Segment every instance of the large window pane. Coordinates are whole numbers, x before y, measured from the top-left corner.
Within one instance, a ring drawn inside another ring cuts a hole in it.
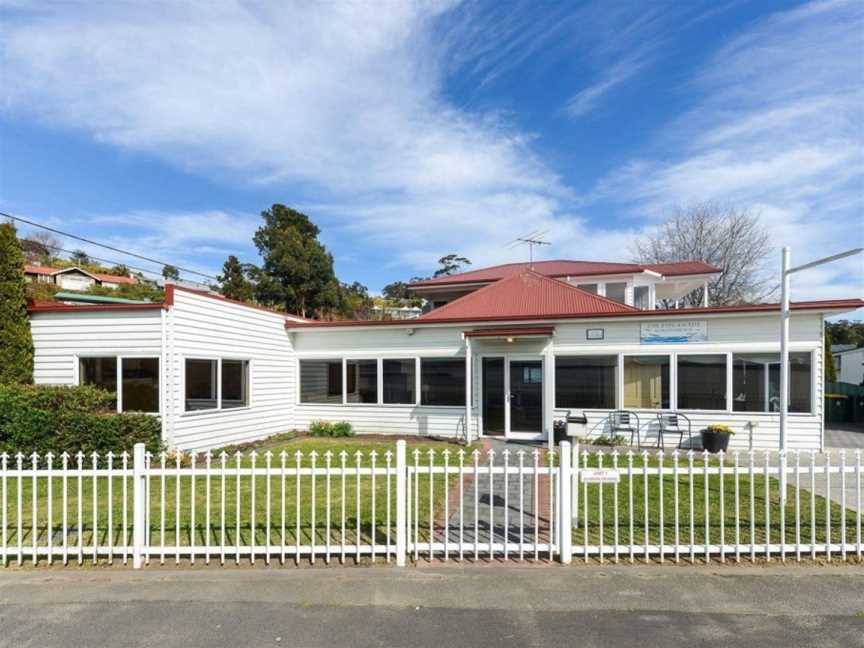
[[[678,409],[708,410],[726,410],[726,355],[720,354],[710,355],[677,355],[677,363],[678,401],[677,405]]]
[[[185,411],[217,409],[217,360],[187,359],[185,363]]]
[[[614,283],[607,283],[605,288],[606,288],[605,296],[608,298],[621,303],[625,303],[626,291],[626,283],[622,282],[616,282]]]
[[[555,388],[556,396],[555,403],[557,408],[615,409],[616,405],[617,356],[557,356],[555,360]]]
[[[300,403],[317,403],[342,404],[342,364],[341,360],[300,360]]]
[[[383,402],[387,404],[416,404],[416,364],[414,359],[383,359]]]
[[[96,386],[112,393],[116,394],[117,390],[117,357],[90,357],[90,358],[79,358],[79,384]],[[114,405],[116,408],[116,400]]]
[[[249,362],[245,360],[222,360],[222,409],[228,409],[249,406]]]
[[[653,356],[624,356],[624,409],[668,409],[670,405],[669,398],[669,357],[664,355]]]
[[[80,384],[93,385],[114,393],[117,391],[117,357],[91,357],[91,358],[79,358],[79,380]]]
[[[347,403],[377,403],[377,360],[349,360],[346,362],[348,373]]]
[[[780,357],[778,353],[733,354],[733,407],[734,411],[757,412],[780,412]],[[811,354],[807,352],[791,352],[789,356],[790,360],[790,378],[789,411],[797,413],[809,413],[811,409]]]
[[[634,288],[634,306],[639,309],[644,310],[649,309],[650,304],[649,300],[650,292],[648,286],[638,286]]]
[[[424,405],[465,406],[465,359],[447,359],[421,359],[421,403]]]
[[[122,363],[122,410],[127,411],[137,411],[154,413],[159,411],[159,358],[123,358]]]
[[[588,292],[595,294],[597,294],[598,290],[598,284],[594,283],[589,284],[577,284],[577,287]]]

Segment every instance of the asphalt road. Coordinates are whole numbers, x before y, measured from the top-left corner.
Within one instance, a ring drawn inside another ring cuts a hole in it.
[[[209,648],[243,646],[436,646],[624,646],[864,646],[864,566],[813,567],[584,567],[516,567],[494,565],[470,567],[282,569],[270,568],[147,569],[140,572],[118,569],[0,569],[0,646],[205,646]]]

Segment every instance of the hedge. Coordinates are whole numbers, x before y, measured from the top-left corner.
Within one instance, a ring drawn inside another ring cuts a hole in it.
[[[73,455],[79,452],[104,454],[110,451],[116,454],[126,451],[131,453],[136,443],[143,442],[149,451],[158,452],[161,448],[161,424],[157,417],[141,413],[117,413],[114,409],[114,394],[91,386],[0,385],[0,452],[30,454],[34,452],[41,454],[51,451],[56,455],[67,452]]]

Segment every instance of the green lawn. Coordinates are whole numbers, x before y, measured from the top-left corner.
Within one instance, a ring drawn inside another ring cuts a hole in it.
[[[630,529],[631,487],[627,473],[623,474],[616,490],[611,484],[600,485],[588,485],[588,524],[585,524],[585,485],[580,486],[578,527],[573,530],[573,543],[595,545],[602,541],[607,546],[615,543],[615,521],[618,521],[618,544],[633,543],[640,547],[646,543],[645,525],[647,516],[649,544],[659,544],[661,528],[665,545],[675,541],[675,475],[664,474],[661,487],[658,475],[649,475],[647,483],[638,470],[643,464],[643,457],[635,456],[633,464],[632,501],[633,530]],[[720,475],[714,474],[707,477],[700,472],[704,466],[702,456],[694,458],[694,477],[683,474],[688,460],[679,460],[678,493],[678,536],[681,543],[689,545],[680,552],[687,556],[691,539],[696,546],[720,543],[722,532],[725,544],[735,543],[736,497],[734,474],[723,475],[722,494]],[[786,507],[781,512],[779,480],[769,476],[767,487],[764,475],[748,476],[748,464],[740,464],[737,496],[739,521],[738,538],[742,544],[781,543],[781,532],[787,544],[796,540],[796,493],[794,475],[788,479]],[[801,543],[810,543],[811,530],[817,543],[824,543],[830,529],[831,543],[839,543],[843,531],[841,506],[830,502],[830,526],[825,523],[829,502],[818,493],[823,492],[817,484],[817,495],[813,499],[809,490],[809,475],[802,474],[798,505]],[[850,497],[845,516],[846,542],[855,542],[856,523],[855,500]],[[597,455],[589,455],[588,467],[598,467]],[[603,459],[603,467],[611,467],[611,458],[607,453]],[[647,465],[657,467],[658,459],[650,456]],[[619,458],[619,467],[626,467],[626,456]],[[674,467],[674,462],[667,458],[663,466]],[[810,529],[813,512],[816,520],[815,528]],[[719,464],[713,457],[708,465],[715,467]],[[600,522],[601,500],[603,517],[602,535]],[[706,489],[710,495],[707,507],[705,500]],[[732,464],[727,460],[724,467],[730,468]],[[755,468],[765,467],[757,461]],[[832,481],[840,478],[835,474]]]
[[[395,441],[362,438],[326,439],[306,437],[257,445],[256,469],[266,467],[265,451],[272,452],[271,477],[257,476],[236,476],[237,460],[232,453],[227,457],[225,475],[211,475],[209,482],[209,527],[206,523],[208,482],[205,476],[198,473],[193,484],[191,476],[176,477],[173,473],[177,466],[175,457],[168,457],[165,466],[169,474],[149,478],[150,544],[183,546],[221,543],[223,535],[229,559],[234,545],[267,544],[276,545],[283,542],[282,452],[286,452],[284,488],[284,544],[288,545],[287,556],[295,545],[320,545],[340,543],[343,535],[347,544],[385,544],[389,527],[391,543],[395,543],[395,477],[391,477],[389,492],[390,528],[387,524],[388,506],[388,486],[386,474],[374,476],[368,475],[340,475],[343,451],[347,452],[346,468],[357,467],[356,452],[362,452],[360,466],[370,468],[374,450],[377,468],[386,468],[386,452],[392,452],[391,465],[395,468]],[[123,478],[111,478],[112,505],[108,505],[108,477],[97,478],[96,524],[98,543],[123,545]],[[82,530],[80,536],[86,558],[93,541],[93,478],[82,478],[81,483]],[[459,446],[439,442],[408,440],[408,463],[413,465],[415,449],[420,451],[420,464],[429,465],[429,450],[435,450],[434,465],[443,465],[443,449],[451,450],[450,462],[456,462]],[[21,485],[22,532],[20,537],[25,548],[33,544],[32,481],[25,476]],[[39,479],[37,494],[36,537],[40,547],[48,544],[48,479]],[[7,545],[13,549],[18,546],[18,479],[8,478]],[[52,501],[51,526],[54,546],[62,546],[62,505],[63,479],[59,477],[51,479]],[[69,545],[78,550],[78,478],[67,479]],[[302,452],[300,468],[311,468],[315,451],[315,466],[324,468],[330,451],[333,473],[329,481],[322,475],[307,475],[300,476],[299,500],[296,473],[298,451]],[[419,476],[419,523],[428,525],[430,510],[428,476]],[[435,516],[443,506],[440,474],[435,478],[437,491],[432,509]],[[127,482],[128,522],[127,533],[131,534],[132,479]],[[247,447],[239,464],[243,470],[253,463]],[[220,450],[212,455],[212,468],[221,468]],[[204,469],[204,455],[196,456],[196,467]],[[181,469],[189,468],[189,456],[181,459]],[[161,460],[154,456],[151,467],[158,468]]]

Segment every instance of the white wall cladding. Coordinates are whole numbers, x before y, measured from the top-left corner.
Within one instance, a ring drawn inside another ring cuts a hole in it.
[[[77,355],[144,355],[161,356],[161,308],[143,310],[115,311],[53,312],[32,313],[30,320],[34,344],[34,381],[38,384],[74,384],[76,379],[75,363]]]
[[[177,289],[174,295],[174,304],[168,312],[167,356],[170,374],[166,383],[170,388],[166,394],[167,438],[172,445],[185,450],[201,450],[229,444],[246,442],[291,430],[294,426],[292,418],[295,387],[293,354],[281,315],[224,301]],[[228,410],[184,413],[183,366],[186,358],[246,359],[250,361],[250,403],[248,407]]]

